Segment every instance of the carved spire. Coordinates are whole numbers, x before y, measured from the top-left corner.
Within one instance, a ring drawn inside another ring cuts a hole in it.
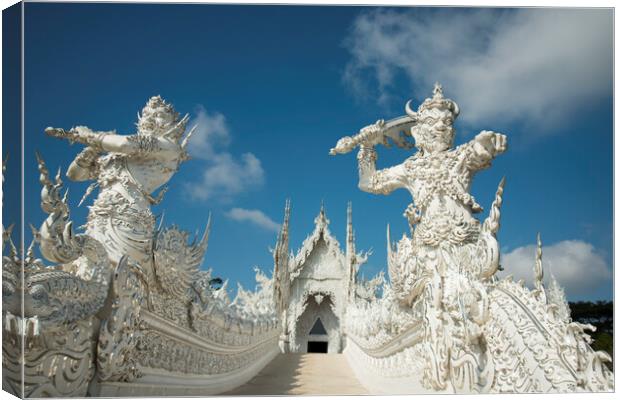
[[[396,264],[396,250],[391,240],[390,226],[391,225],[387,224],[386,232],[387,250],[388,276],[391,284],[395,286],[399,285],[400,281],[400,277],[398,267]]]
[[[351,257],[355,257],[355,234],[353,229],[352,220],[352,203],[348,201],[347,214],[347,246],[346,250],[348,259],[351,260]]]
[[[322,227],[320,228],[325,228],[329,225],[330,221],[326,216],[324,202],[322,199],[321,204],[321,208],[319,213],[315,219],[315,221],[314,219],[315,225]]]
[[[291,206],[290,205],[290,199],[287,199],[285,205],[285,217],[283,223],[282,229],[282,233],[286,241],[288,248],[288,237],[289,233],[288,228],[289,230],[290,210]]]
[[[355,291],[355,286],[357,270],[357,261],[355,243],[355,237],[352,222],[352,203],[348,201],[347,212],[347,230],[346,257],[348,265],[349,283],[349,296],[350,298],[354,295]]]
[[[274,254],[274,259],[282,254],[288,253],[289,231],[290,207],[290,199],[287,199],[285,203],[284,218],[278,237]]]
[[[284,218],[273,253],[274,261],[274,270],[273,274],[274,280],[273,294],[275,303],[279,313],[283,311],[288,300],[289,280],[289,237],[290,203],[290,199],[287,199],[285,203]]]
[[[534,283],[539,299],[544,299],[545,293],[543,283],[544,271],[543,273],[542,254],[542,244],[540,236],[540,232],[537,235],[537,244],[536,257],[534,269]]]

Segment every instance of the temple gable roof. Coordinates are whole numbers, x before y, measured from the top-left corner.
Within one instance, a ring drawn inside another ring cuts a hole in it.
[[[327,254],[333,256],[337,265],[343,268],[345,264],[345,256],[338,241],[331,233],[328,227],[330,222],[326,215],[324,206],[322,203],[320,211],[314,221],[315,225],[314,231],[304,240],[301,247],[291,261],[290,266],[290,279],[292,280],[298,277],[301,273],[314,250],[318,248],[321,241],[323,241],[327,249]]]

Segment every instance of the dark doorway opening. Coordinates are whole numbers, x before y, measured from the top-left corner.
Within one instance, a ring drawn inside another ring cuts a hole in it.
[[[308,341],[308,353],[327,353],[328,347],[328,342],[320,341]]]

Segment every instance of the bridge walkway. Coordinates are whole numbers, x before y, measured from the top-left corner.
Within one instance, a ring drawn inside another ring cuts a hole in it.
[[[288,354],[279,355],[252,379],[244,385],[222,395],[351,395],[370,394],[358,381],[343,354],[319,354],[315,353],[301,354]]]

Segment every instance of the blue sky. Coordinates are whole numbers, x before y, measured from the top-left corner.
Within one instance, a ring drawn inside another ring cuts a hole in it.
[[[472,192],[487,211],[502,176],[507,176],[500,237],[506,271],[530,279],[536,233],[541,231],[546,265],[566,288],[570,299],[611,299],[613,166],[612,11],[529,9],[516,10],[343,7],[27,3],[25,14],[25,135],[25,220],[38,226],[44,217],[39,205],[39,188],[34,151],[41,151],[51,170],[66,168],[80,148],[42,134],[45,126],[68,127],[80,124],[99,130],[115,129],[120,133],[135,133],[136,113],[151,95],[160,94],[199,125],[192,158],[180,168],[156,214],[165,210],[166,220],[193,232],[204,228],[210,211],[213,216],[212,234],[203,268],[212,267],[217,275],[253,288],[253,265],[271,271],[272,259],[267,247],[274,245],[286,197],[292,200],[291,247],[296,251],[312,226],[323,199],[334,235],[344,244],[347,201],[352,201],[358,249],[375,249],[363,271],[368,277],[385,268],[385,226],[389,222],[395,239],[408,229],[402,213],[411,199],[404,190],[385,197],[358,191],[355,155],[331,157],[327,153],[337,140],[378,119],[402,115],[405,101],[413,97],[415,106],[431,94],[433,81],[443,82],[445,94],[459,103],[462,113],[456,123],[458,145],[485,128],[508,134],[510,150],[475,178]],[[66,181],[76,225],[83,223],[88,209],[76,206],[87,184]],[[393,166],[408,157],[407,151],[381,148],[379,167]],[[4,193],[19,188],[18,165],[10,164]],[[4,220],[9,222],[11,210],[5,208]],[[5,144],[19,139],[5,136]]]

